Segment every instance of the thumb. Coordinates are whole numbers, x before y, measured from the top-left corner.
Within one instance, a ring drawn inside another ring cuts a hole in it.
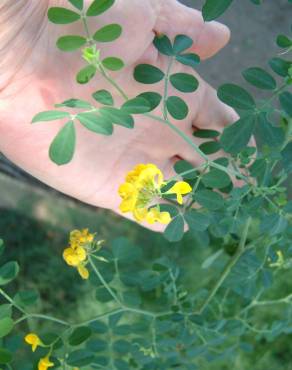
[[[230,32],[227,26],[215,21],[209,22],[208,23],[204,22],[201,12],[190,8],[181,4],[175,0],[168,0],[170,1],[165,1],[155,27],[155,31],[166,34],[172,38],[179,34],[184,34],[190,37],[194,40],[194,45],[187,51],[198,54],[203,59],[209,58],[214,55],[226,45],[230,38]]]

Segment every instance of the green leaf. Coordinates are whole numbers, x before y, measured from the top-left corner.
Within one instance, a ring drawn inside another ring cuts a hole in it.
[[[178,216],[174,218],[173,218],[171,222],[169,223],[164,232],[164,235],[167,240],[171,242],[176,242],[180,241],[183,237],[184,233],[184,220],[182,216]]]
[[[223,254],[224,250],[222,248],[211,255],[206,259],[204,261],[202,264],[202,269],[207,269],[212,266],[215,261]]]
[[[201,129],[200,130],[196,130],[193,134],[193,136],[200,138],[215,138],[219,136],[220,134],[220,132],[215,130]]]
[[[7,317],[11,317],[12,315],[12,304],[8,304],[8,303],[6,304],[1,304],[0,307],[0,319]]]
[[[284,212],[292,214],[292,200],[290,200],[285,206],[283,210],[284,210]]]
[[[77,99],[72,98],[72,99],[67,100],[59,104],[55,104],[56,109],[57,108],[64,107],[74,108],[87,109],[91,109],[92,107],[92,105],[88,102],[83,100]]]
[[[76,79],[79,84],[85,84],[87,83],[95,76],[96,72],[96,67],[95,67],[92,65],[87,65],[87,66],[81,69],[78,73]]]
[[[200,57],[195,54],[190,53],[188,54],[183,54],[176,56],[176,60],[182,64],[185,65],[192,67],[194,69],[196,69],[197,66],[200,62]]]
[[[162,99],[162,97],[159,93],[153,92],[145,92],[138,95],[137,98],[142,98],[146,100],[149,103],[150,107],[150,111],[152,111],[157,108],[160,104]]]
[[[95,33],[93,36],[93,39],[98,42],[111,42],[117,39],[121,36],[122,32],[122,27],[118,24],[110,24],[101,28],[97,31]]]
[[[92,352],[104,352],[106,349],[107,351],[108,344],[106,341],[99,339],[93,339],[95,340],[91,340],[86,343],[86,348]]]
[[[91,329],[96,333],[101,334],[105,334],[108,330],[108,328],[106,324],[101,321],[97,321],[99,320],[92,322],[90,325]]]
[[[225,128],[222,135],[220,139],[220,143],[225,152],[233,154],[237,154],[238,153],[247,146],[249,142],[254,131],[256,121],[254,116],[248,114],[248,116],[241,118],[236,122],[229,126]]]
[[[50,146],[49,155],[51,160],[58,165],[63,165],[69,163],[72,159],[74,154],[76,141],[76,135],[75,131],[74,122],[69,121],[62,128],[54,139]]]
[[[130,352],[130,351],[132,347],[131,343],[125,340],[121,340],[123,339],[119,340],[118,340],[113,343],[113,350],[118,353],[124,354]],[[131,334],[131,330],[130,332],[127,334]]]
[[[0,267],[0,286],[8,284],[10,282],[15,279],[19,272],[19,266],[17,262],[13,261],[11,261]]]
[[[106,57],[102,62],[103,66],[107,69],[112,71],[116,71],[120,70],[124,67],[124,63],[120,58],[114,57]]]
[[[184,51],[188,49],[193,46],[193,41],[189,36],[183,35],[177,35],[175,38],[173,48],[173,50],[176,55],[180,54]]]
[[[70,52],[78,49],[84,45],[85,45],[87,41],[85,37],[79,36],[69,35],[71,36],[66,36],[60,37],[57,41],[57,47],[61,50],[66,52]]]
[[[112,106],[114,104],[114,100],[112,95],[109,91],[105,90],[99,90],[92,94],[93,98],[98,102],[104,105]]]
[[[175,73],[177,74],[172,74],[170,77],[170,81],[173,87],[182,92],[189,93],[196,91],[199,85],[198,81],[193,75],[184,73]]]
[[[258,115],[258,121],[256,126],[255,137],[260,139],[260,142],[265,144],[271,147],[271,148],[280,147],[282,144],[285,138],[285,134],[283,129],[279,127],[274,127],[269,121],[267,117],[266,113],[262,113]]]
[[[208,187],[222,189],[230,185],[231,181],[230,177],[227,173],[217,169],[212,169],[202,177],[202,181],[205,186]]]
[[[7,364],[11,362],[13,358],[11,352],[10,352],[7,350],[3,348],[0,348],[0,364]]]
[[[199,212],[195,210],[191,210],[186,212],[184,216],[187,223],[191,231],[205,231],[208,227],[210,224],[210,217],[207,215],[201,212]]]
[[[76,116],[76,117],[85,128],[96,133],[108,136],[113,134],[113,126],[111,121],[103,116],[98,115],[97,113],[85,112],[86,113],[81,113]]]
[[[154,45],[161,54],[169,56],[172,56],[174,53],[171,41],[170,40],[166,35],[159,35],[155,37],[153,42],[154,44]]]
[[[221,86],[220,86],[217,93],[219,99],[226,104],[234,108],[236,108],[246,110],[254,109],[255,107],[255,102],[252,96],[245,90],[239,86],[234,84],[226,84]]]
[[[130,129],[134,127],[134,121],[133,117],[129,114],[118,109],[113,107],[102,107],[104,108],[100,108],[99,113],[104,117],[111,121],[112,123],[117,124]]]
[[[75,329],[74,330],[69,337],[68,340],[69,345],[73,346],[77,346],[86,341],[92,334],[92,330],[88,327],[87,326],[83,326]]]
[[[163,71],[162,71],[158,68],[149,64],[141,64],[137,66],[136,67],[134,71],[134,76],[135,80],[141,83],[146,84],[152,84],[157,83],[163,79],[165,75]]]
[[[177,161],[174,165],[174,169],[176,173],[180,175],[181,174],[184,172],[189,171],[193,171],[188,174],[184,175],[182,175],[183,179],[194,179],[197,177],[197,173],[193,165],[190,163],[184,160],[179,160],[181,161]]]
[[[89,365],[94,362],[94,354],[83,349],[79,350],[77,350],[73,352],[70,353],[66,361],[69,366],[75,366],[79,367]]]
[[[66,112],[58,111],[46,111],[39,113],[33,117],[32,122],[33,123],[37,122],[50,121],[57,120],[70,117],[70,114]]]
[[[48,11],[48,18],[52,23],[57,24],[67,24],[72,23],[80,19],[81,18],[80,14],[77,13],[71,10],[61,7],[50,7]]]
[[[205,21],[211,21],[217,18],[223,14],[231,4],[234,0],[206,0],[202,10],[202,14]]]
[[[209,142],[202,143],[199,147],[202,152],[208,155],[214,154],[214,153],[218,152],[221,148],[221,146],[219,142],[213,141],[207,141]]]
[[[20,291],[15,295],[14,300],[18,305],[24,307],[34,305],[36,304],[39,298],[39,293],[35,290],[26,290],[24,291]]]
[[[187,104],[180,98],[176,96],[171,96],[167,98],[166,105],[168,111],[173,118],[177,120],[182,120],[187,117],[189,110]]]
[[[14,327],[14,323],[12,319],[10,317],[7,317],[0,319],[0,338],[2,338],[6,336],[12,331]]]
[[[285,35],[278,35],[276,42],[279,47],[284,48],[288,48],[292,46],[292,40]]]
[[[212,210],[216,210],[222,208],[224,205],[224,199],[221,194],[218,193],[210,190],[200,190],[195,193],[195,199],[199,204],[207,209]]]
[[[288,61],[284,60],[280,58],[271,58],[273,59],[269,60],[269,64],[272,70],[277,74],[283,77],[284,77],[288,76],[289,72],[288,73],[290,66],[291,68],[292,63]]]
[[[1,238],[0,241],[0,257],[3,253],[5,248],[4,243],[4,242]]]
[[[272,90],[276,89],[277,85],[277,84],[274,78],[267,72],[264,69],[256,67],[252,67],[254,68],[250,68],[243,71],[242,74],[246,81],[255,86],[261,89],[268,90]]]
[[[286,92],[281,93],[279,97],[280,102],[281,106],[288,115],[290,117],[292,117],[292,95],[290,92],[286,91]]]
[[[127,291],[123,292],[123,301],[126,302],[127,306],[135,307],[139,307],[141,303],[141,297],[139,293],[140,292],[134,291],[128,290],[130,291]],[[131,329],[130,330],[131,332]]]
[[[80,10],[82,10],[84,5],[83,0],[69,0],[70,3],[75,7]]]
[[[131,263],[136,260],[141,258],[141,251],[138,247],[134,246],[124,237],[119,237],[121,238],[116,238],[112,243],[112,249],[113,257],[120,262],[127,263]]]
[[[94,0],[88,9],[86,15],[89,16],[97,16],[103,13],[113,6],[112,5],[115,3],[115,0]]]
[[[137,97],[132,99],[131,99],[126,102],[122,105],[121,109],[127,113],[132,114],[142,114],[150,111],[151,109],[150,105],[146,99]]]
[[[288,224],[287,220],[282,216],[277,213],[273,213],[275,214],[271,214],[264,216],[260,225],[260,232],[263,233],[267,233],[270,235],[275,235],[283,232],[286,228]]]
[[[108,290],[103,287],[98,287],[100,288],[97,288],[95,296],[97,301],[104,303],[110,302],[110,301],[114,300],[113,296],[108,292]]]
[[[281,153],[283,161],[283,166],[287,173],[288,173],[292,172],[292,142],[290,142],[282,151]]]

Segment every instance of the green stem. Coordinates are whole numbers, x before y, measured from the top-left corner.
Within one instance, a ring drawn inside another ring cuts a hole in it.
[[[107,283],[103,277],[100,273],[93,261],[91,257],[89,255],[88,260],[92,268],[96,275],[104,286],[105,288],[113,298],[120,307],[123,307],[123,305],[119,298],[118,297],[115,293]]]
[[[16,323],[14,324],[18,324],[23,321],[27,320],[31,318],[39,319],[43,319],[47,321],[51,321],[65,326],[71,326],[70,323],[67,322],[63,320],[52,317],[47,315],[39,314],[27,314],[23,316],[14,322]]]
[[[113,86],[114,86],[119,93],[126,101],[130,99],[129,98],[127,95],[119,85],[110,77],[101,65],[99,65],[99,69],[104,78]]]
[[[250,217],[247,221],[245,226],[243,232],[239,245],[237,252],[235,254],[228,263],[223,271],[221,275],[205,300],[197,312],[194,313],[198,314],[202,314],[205,309],[209,304],[212,300],[223,283],[236,263],[237,263],[240,258],[245,250],[245,247],[249,229],[251,223],[251,219]]]
[[[164,79],[164,87],[163,106],[163,114],[164,120],[167,120],[168,117],[167,104],[168,93],[169,79],[170,72],[174,62],[174,58],[172,57],[170,57],[166,73]]]
[[[116,314],[121,313],[127,311],[123,308],[119,308],[102,314],[100,314],[94,318],[83,322],[76,325],[74,326],[85,326],[95,322],[101,319],[103,319]]]
[[[287,86],[286,82],[285,84],[281,85],[280,87],[276,89],[270,99],[269,99],[260,107],[260,111],[261,110],[271,103],[273,99],[277,97],[281,91],[282,92]]]
[[[0,290],[0,294],[9,302],[16,308],[25,315],[27,315],[26,311],[20,306],[7,294],[1,289]]]
[[[236,176],[237,177],[241,179],[247,183],[249,183],[246,177],[239,172],[227,168],[217,163],[210,160],[206,154],[202,151],[200,149],[193,141],[189,136],[182,131],[168,120],[163,119],[158,116],[151,114],[147,113],[143,115],[146,116],[157,121],[164,123],[180,136],[186,142],[206,161],[206,165],[208,165],[212,167],[220,170],[230,175]]]
[[[82,15],[81,17],[85,32],[90,44],[94,43],[93,42],[89,29],[87,21],[86,15]]]

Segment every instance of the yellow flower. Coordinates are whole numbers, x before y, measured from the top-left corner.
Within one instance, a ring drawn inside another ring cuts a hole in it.
[[[153,206],[157,200],[162,198],[164,194],[176,194],[178,203],[183,205],[183,196],[191,192],[192,190],[191,186],[186,182],[180,181],[175,184],[167,191],[163,193],[163,187],[168,183],[164,181],[162,172],[153,164],[138,164],[135,168],[126,175],[126,181],[120,186],[118,191],[122,201],[119,207],[120,211],[124,213],[131,212],[137,221],[143,221],[145,220],[151,224],[158,222],[165,224],[168,224],[171,220],[171,215],[167,212],[160,212],[159,206],[149,209],[149,207]]]
[[[81,277],[86,280],[87,279],[89,278],[89,273],[88,269],[84,266],[85,265],[79,264],[77,267],[78,272]]]
[[[66,248],[63,253],[63,257],[67,264],[71,266],[76,267],[82,262],[86,260],[87,256],[86,250],[82,247],[78,247],[74,249],[71,247],[67,248]]]
[[[157,222],[168,223],[170,220],[170,216],[167,212],[163,212],[161,216],[159,216],[159,210],[153,211],[152,210],[148,216],[148,208],[152,202],[160,198],[161,198],[161,188],[164,184],[163,175],[161,171],[153,164],[139,164],[131,171],[126,175],[126,182],[121,185],[118,191],[122,201],[119,208],[122,213],[131,212],[137,221],[142,221],[146,220],[151,223]]]
[[[87,256],[89,249],[90,251],[91,246],[94,241],[95,234],[89,233],[88,229],[83,229],[81,230],[73,230],[70,234],[69,242],[69,246],[63,252],[63,258],[68,265],[76,268],[80,276],[84,279],[89,279],[89,270],[85,267],[87,263]],[[95,248],[100,248],[100,243],[95,243]]]
[[[183,198],[182,196],[187,194],[191,192],[192,190],[191,186],[188,183],[181,181],[173,185],[165,194],[176,194],[177,198],[177,202],[180,204],[183,204]]]
[[[43,346],[43,344],[39,337],[34,333],[30,333],[26,335],[24,339],[26,343],[32,346],[32,351],[35,352],[38,346]]]
[[[72,248],[76,248],[80,246],[83,246],[90,243],[94,240],[94,234],[89,233],[89,230],[87,229],[84,229],[80,230],[73,230],[70,234],[70,245]]]
[[[171,220],[170,214],[167,212],[160,212],[157,208],[153,208],[149,210],[146,216],[146,219],[148,223],[152,224],[156,222],[159,222],[163,224],[168,224]]]
[[[54,363],[50,361],[49,356],[48,354],[46,357],[40,359],[39,363],[38,364],[38,370],[47,370],[49,368],[54,366]]]

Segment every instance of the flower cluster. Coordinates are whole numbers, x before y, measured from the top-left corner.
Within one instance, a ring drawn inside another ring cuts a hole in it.
[[[33,333],[30,333],[25,336],[25,342],[30,345],[32,346],[32,351],[35,352],[38,346],[39,347],[46,347],[37,334]],[[49,368],[54,366],[54,363],[50,361],[50,356],[51,350],[47,355],[39,360],[38,365],[38,370],[46,370]]]
[[[124,213],[131,212],[136,220],[140,222],[144,220],[151,224],[158,222],[164,224],[168,224],[171,220],[170,212],[161,212],[159,206],[151,207],[155,201],[162,198],[164,194],[176,194],[178,204],[183,204],[183,196],[191,192],[192,190],[191,186],[187,183],[183,181],[176,182],[171,188],[166,191],[162,191],[168,183],[164,181],[163,175],[159,168],[153,164],[140,164],[127,174],[125,183],[122,184],[119,188],[119,194],[122,199],[120,206],[120,211]]]
[[[91,245],[94,240],[94,234],[89,233],[88,229],[84,229],[82,230],[73,230],[70,234],[69,247],[65,249],[63,253],[63,258],[69,266],[76,267],[80,275],[84,279],[89,279],[89,272],[86,267],[87,261],[87,253]]]

